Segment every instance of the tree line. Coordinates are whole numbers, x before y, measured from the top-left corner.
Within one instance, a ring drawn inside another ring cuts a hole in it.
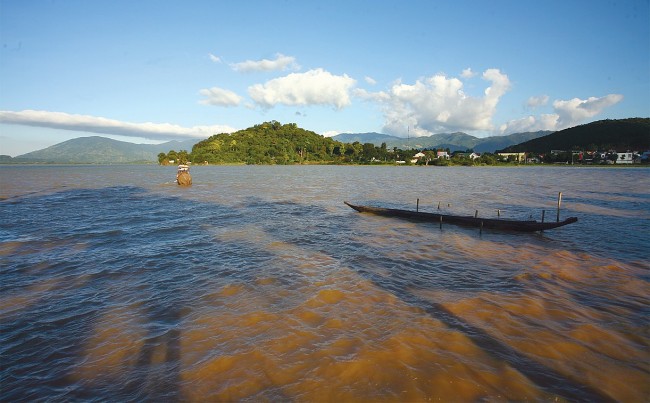
[[[388,149],[385,142],[377,146],[372,143],[343,143],[298,127],[295,123],[283,124],[276,121],[269,121],[231,134],[223,133],[214,135],[195,144],[190,152],[183,150],[177,151],[173,150],[158,155],[158,162],[163,165],[188,163],[199,164],[259,164],[263,165],[276,164],[282,165],[291,164],[393,164],[397,163],[412,164],[415,156],[420,151],[412,149],[404,150],[396,147]],[[457,155],[449,159],[437,157],[437,151],[445,151],[449,153],[449,149],[422,150],[425,157],[418,158],[416,164],[443,165],[463,165],[496,164],[500,162],[495,154],[484,153],[478,158],[472,160],[465,155]]]

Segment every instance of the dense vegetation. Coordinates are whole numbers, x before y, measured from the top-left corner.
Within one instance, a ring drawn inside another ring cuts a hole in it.
[[[362,144],[355,142],[351,144],[339,142],[298,127],[293,123],[283,125],[276,121],[270,121],[231,134],[223,133],[215,135],[194,145],[191,153],[171,151],[167,154],[159,154],[159,163],[182,162],[217,164],[295,164],[308,163],[312,164],[361,163],[376,161],[394,162],[398,158],[404,158],[404,154],[389,152],[384,144],[378,147],[371,143]],[[418,151],[411,150],[411,156]]]

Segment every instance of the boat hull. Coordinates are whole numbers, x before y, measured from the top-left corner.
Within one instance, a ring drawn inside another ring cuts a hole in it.
[[[532,232],[548,230],[560,227],[577,222],[577,217],[571,217],[559,222],[539,222],[534,220],[526,221],[481,218],[469,216],[460,216],[423,212],[406,210],[355,205],[347,202],[343,202],[347,205],[358,212],[369,213],[382,216],[403,218],[416,221],[442,223],[481,228],[523,232]]]

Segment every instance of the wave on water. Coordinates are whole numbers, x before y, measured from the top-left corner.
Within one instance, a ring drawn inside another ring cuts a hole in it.
[[[648,209],[647,199],[624,200],[615,208],[606,197],[567,196],[566,208],[582,216],[578,224],[542,234],[517,234],[414,223],[356,213],[341,203],[346,198],[372,202],[380,193],[365,180],[378,171],[348,167],[282,168],[221,167],[193,173],[195,185],[189,188],[161,185],[167,180],[162,171],[145,171],[148,182],[125,186],[74,186],[0,201],[0,398],[4,401],[39,400],[191,400],[206,401],[261,400],[508,400],[642,400],[650,394],[650,373],[642,364],[650,360],[647,335],[649,298],[647,246],[638,231],[648,225],[628,214],[601,215],[602,209]],[[440,171],[397,168],[377,174],[406,175],[429,189],[447,180],[431,175]],[[510,211],[526,211],[535,197],[514,203],[519,188],[506,196],[492,195],[494,206],[512,204]],[[389,206],[424,197],[405,184],[384,201]],[[476,178],[487,187],[503,180],[500,169]],[[603,225],[619,228],[615,240],[595,232]],[[462,195],[449,191],[445,198],[458,205]],[[116,168],[115,178],[124,177],[124,168]],[[466,170],[445,170],[463,176]],[[320,186],[300,187],[306,181]]]

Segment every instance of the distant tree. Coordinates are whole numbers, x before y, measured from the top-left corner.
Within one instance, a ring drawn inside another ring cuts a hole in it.
[[[180,164],[186,164],[190,161],[190,157],[189,153],[185,150],[182,150],[177,153],[177,163]]]
[[[362,147],[362,160],[366,162],[369,162],[378,155],[378,153],[374,144],[372,143],[364,143]]]

